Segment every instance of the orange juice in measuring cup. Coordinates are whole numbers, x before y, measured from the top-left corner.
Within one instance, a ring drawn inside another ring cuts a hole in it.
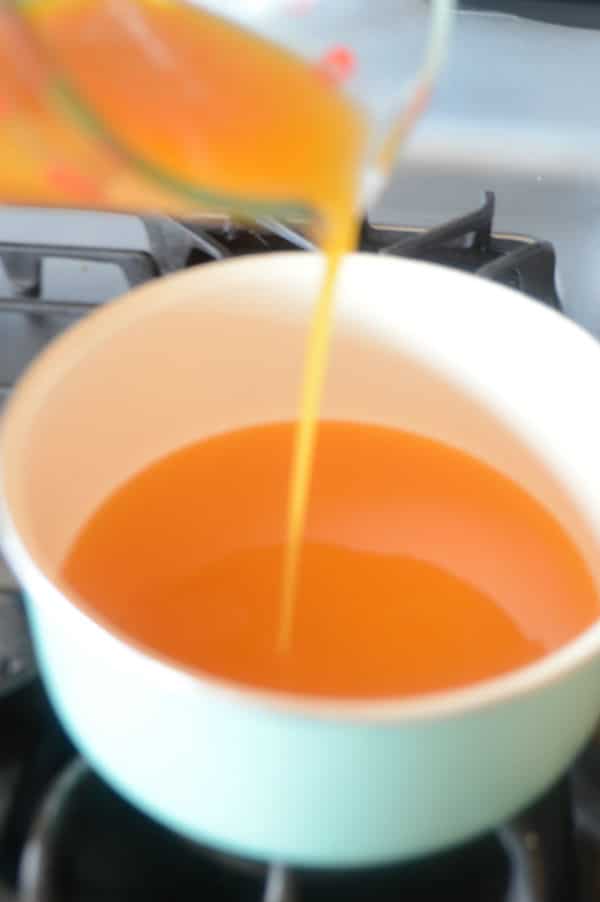
[[[353,0],[225,0],[187,3],[170,0],[28,0],[0,6],[0,202],[158,211],[180,214],[219,209],[248,216],[268,213],[283,216],[313,212],[338,178],[347,178],[346,166],[365,173],[363,195],[370,195],[390,167],[400,138],[415,118],[429,94],[450,18],[451,0],[435,0],[430,9],[418,0],[378,0],[377,5]],[[337,143],[330,140],[334,123],[340,132]]]

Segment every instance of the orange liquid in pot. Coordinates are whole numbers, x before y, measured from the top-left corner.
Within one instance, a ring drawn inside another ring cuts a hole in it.
[[[293,639],[284,655],[278,649],[281,576],[290,457],[294,432],[292,423],[264,425],[218,436],[176,451],[132,478],[112,495],[84,526],[64,564],[61,578],[106,622],[153,651],[187,667],[252,686],[339,698],[386,698],[463,686],[528,664],[577,635],[598,617],[599,603],[593,582],[576,548],[553,517],[521,488],[477,459],[439,443],[415,435],[370,425],[324,422],[320,424],[299,580]]]

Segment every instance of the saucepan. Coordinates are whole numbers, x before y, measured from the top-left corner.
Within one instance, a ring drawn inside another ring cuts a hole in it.
[[[182,668],[112,629],[84,603],[61,590],[59,566],[77,531],[107,493],[148,462],[200,437],[257,422],[294,417],[307,323],[324,265],[320,254],[281,253],[214,263],[148,284],[86,318],[52,343],[27,371],[11,396],[1,427],[0,528],[2,549],[23,586],[40,667],[53,703],[76,744],[105,779],[139,808],[187,837],[242,856],[329,867],[368,865],[420,855],[462,841],[502,821],[542,793],[567,767],[593,730],[600,708],[600,622],[534,665],[459,690],[382,702],[308,698],[256,690]],[[336,322],[323,416],[388,424],[425,434],[472,452],[521,483],[553,513],[580,548],[596,581],[600,582],[600,438],[594,415],[600,378],[600,346],[564,317],[510,290],[475,277],[420,262],[355,253],[345,260],[337,289]]]

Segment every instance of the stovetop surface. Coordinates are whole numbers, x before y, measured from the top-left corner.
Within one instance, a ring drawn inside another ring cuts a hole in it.
[[[0,902],[83,902],[133,900],[264,900],[268,902],[377,899],[416,902],[452,898],[476,902],[587,902],[600,897],[600,737],[596,737],[569,776],[512,823],[461,848],[417,862],[380,870],[334,873],[293,871],[275,864],[259,865],[226,858],[180,839],[147,819],[118,797],[81,761],[53,715],[39,680],[16,585],[0,563]],[[0,211],[0,403],[26,364],[53,337],[91,308],[144,281],[185,267],[236,254],[311,248],[310,241],[299,227],[266,221],[243,230],[220,218],[186,222],[45,211]],[[560,310],[553,245],[534,237],[497,234],[494,228],[494,194],[487,192],[476,210],[459,211],[454,219],[429,229],[363,225],[360,245],[371,252],[409,256],[463,269],[522,290],[524,304],[534,299]]]

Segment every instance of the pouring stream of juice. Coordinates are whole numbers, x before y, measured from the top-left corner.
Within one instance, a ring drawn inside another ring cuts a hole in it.
[[[453,0],[434,0],[429,48],[410,98],[372,154],[367,114],[341,91],[328,71],[201,9],[171,0],[0,0],[0,202],[191,215],[220,208],[240,217],[318,215],[317,229],[326,260],[325,274],[310,326],[291,474],[278,646],[285,651],[292,634],[295,594],[320,402],[326,367],[336,274],[343,255],[354,246],[358,210],[378,190],[395,161],[397,150],[429,98],[447,39]]]

